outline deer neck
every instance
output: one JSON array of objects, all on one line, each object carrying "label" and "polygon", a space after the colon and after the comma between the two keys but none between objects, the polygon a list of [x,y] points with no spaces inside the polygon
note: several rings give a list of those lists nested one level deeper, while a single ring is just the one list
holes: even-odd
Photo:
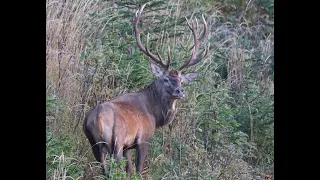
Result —
[{"label": "deer neck", "polygon": [[150,85],[145,88],[146,95],[148,103],[148,108],[150,113],[154,116],[155,122],[156,127],[159,127],[164,126],[170,123],[171,123],[174,118],[176,111],[176,107],[177,99],[175,99],[169,98],[161,93],[161,88],[163,87],[157,87],[156,83],[151,83]]}]

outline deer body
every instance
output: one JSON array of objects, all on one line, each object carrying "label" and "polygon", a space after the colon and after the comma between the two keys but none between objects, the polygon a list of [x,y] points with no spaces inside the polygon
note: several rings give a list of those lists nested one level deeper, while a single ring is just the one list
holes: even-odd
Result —
[{"label": "deer body", "polygon": [[[141,51],[150,57],[155,62],[151,64],[152,72],[158,78],[146,87],[134,93],[129,93],[118,96],[109,101],[93,107],[86,115],[83,125],[83,130],[91,145],[93,153],[97,161],[101,162],[102,172],[105,176],[106,165],[105,164],[105,154],[114,155],[115,161],[119,162],[124,155],[127,160],[126,168],[128,175],[131,174],[132,165],[131,158],[131,149],[136,149],[137,153],[136,160],[136,171],[141,174],[143,170],[143,165],[147,154],[148,144],[154,134],[155,129],[171,122],[174,118],[176,111],[176,104],[178,100],[184,97],[184,90],[181,86],[182,82],[191,82],[198,74],[193,72],[184,75],[180,74],[182,69],[198,63],[201,60],[195,56],[199,48],[199,39],[196,38],[194,24],[191,26],[188,21],[189,28],[193,31],[195,46],[191,58],[187,61],[177,70],[170,70],[170,50],[168,53],[168,63],[164,64],[160,56],[158,58],[149,51],[147,47],[143,47],[140,40],[140,31],[137,27],[141,13],[145,5],[143,5],[141,9],[136,12],[134,23],[134,28],[136,36],[137,44]],[[206,33],[206,23],[204,19],[205,25],[204,32],[200,40],[201,41]],[[111,173],[112,169],[111,167],[108,172]]]},{"label": "deer body", "polygon": [[[157,92],[157,82],[154,82],[145,88],[135,93],[130,93],[114,98],[114,99],[94,107],[88,113],[84,123],[84,131],[88,137],[89,136],[96,135],[91,138],[88,138],[95,151],[94,152],[96,158],[101,160],[101,153],[115,154],[116,161],[120,160],[124,152],[133,148],[139,148],[139,146],[147,147],[149,140],[153,135],[156,127],[159,127],[167,124],[171,122],[176,111],[175,105],[177,100],[165,97],[164,98],[161,92]],[[147,149],[143,150],[137,152],[139,157],[144,159],[146,154]],[[143,167],[143,160],[141,160],[137,170],[142,173]],[[101,143],[94,146],[95,142],[107,142],[105,143]],[[127,170],[130,172],[131,168]],[[158,81],[162,81],[159,78]]]}]

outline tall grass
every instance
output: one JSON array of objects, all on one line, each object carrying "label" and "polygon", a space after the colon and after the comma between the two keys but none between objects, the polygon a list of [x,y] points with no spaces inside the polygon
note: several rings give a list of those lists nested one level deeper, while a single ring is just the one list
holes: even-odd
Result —
[{"label": "tall grass", "polygon": [[86,43],[91,43],[97,41],[97,37],[103,37],[106,31],[102,29],[110,16],[105,16],[110,9],[110,5],[106,2],[98,0],[89,1],[87,0],[60,1],[47,0],[47,22],[46,26],[47,38],[46,44],[47,82],[47,94],[50,95],[58,96],[61,103],[62,111],[57,112],[56,116],[59,118],[63,118],[63,124],[57,124],[51,127],[56,130],[71,130],[75,125],[78,113],[83,109],[86,108],[84,100],[83,102],[84,81],[87,81],[91,71],[89,73],[90,63],[88,59],[93,57],[82,58],[81,56],[86,52]]}]

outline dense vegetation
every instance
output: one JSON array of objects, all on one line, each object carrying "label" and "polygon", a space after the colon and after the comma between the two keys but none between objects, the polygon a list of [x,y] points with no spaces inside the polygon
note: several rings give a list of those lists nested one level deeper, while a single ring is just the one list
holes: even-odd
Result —
[{"label": "dense vegetation", "polygon": [[[195,81],[184,85],[187,93],[185,99],[179,101],[176,119],[168,126],[157,129],[150,145],[146,163],[149,171],[142,177],[149,179],[254,179],[272,178],[273,173],[274,149],[273,82],[274,47],[273,34],[273,0],[155,0],[149,2],[144,11],[146,16],[145,23],[152,22],[145,32],[149,34],[149,45],[152,50],[158,49],[163,57],[170,45],[173,67],[177,67],[189,57],[193,39],[184,18],[196,17],[200,21],[202,13],[207,20],[210,33],[203,45],[210,45],[210,57],[189,69],[200,73]],[[92,106],[107,100],[120,93],[136,91],[150,83],[154,77],[150,72],[148,57],[138,50],[133,34],[132,25],[132,14],[147,0],[127,1],[84,0],[56,1],[47,0],[46,49],[46,90],[47,97],[46,134],[47,140],[46,163],[47,179],[102,179],[100,167],[94,158],[89,144],[82,131],[82,124],[85,114]],[[113,179],[125,179],[125,157],[115,169]],[[142,36],[142,41],[146,42],[146,34]],[[108,165],[114,161],[108,159]],[[130,179],[138,179],[137,175]]]}]

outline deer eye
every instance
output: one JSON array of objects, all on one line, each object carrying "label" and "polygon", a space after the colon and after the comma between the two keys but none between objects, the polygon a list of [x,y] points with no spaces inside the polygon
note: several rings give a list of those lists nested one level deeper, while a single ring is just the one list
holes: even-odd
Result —
[{"label": "deer eye", "polygon": [[166,78],[164,78],[164,82],[168,82],[169,80]]}]

